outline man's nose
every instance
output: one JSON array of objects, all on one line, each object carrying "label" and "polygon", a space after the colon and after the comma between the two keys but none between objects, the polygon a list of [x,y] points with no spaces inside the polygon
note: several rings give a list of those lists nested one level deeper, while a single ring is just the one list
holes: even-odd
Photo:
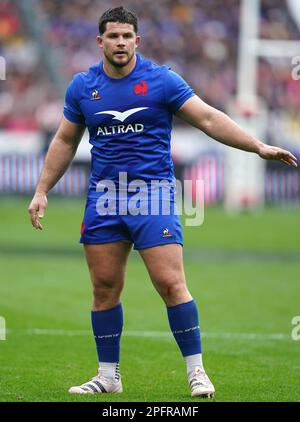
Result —
[{"label": "man's nose", "polygon": [[119,37],[117,42],[118,46],[125,45],[125,41],[123,37],[121,36]]}]

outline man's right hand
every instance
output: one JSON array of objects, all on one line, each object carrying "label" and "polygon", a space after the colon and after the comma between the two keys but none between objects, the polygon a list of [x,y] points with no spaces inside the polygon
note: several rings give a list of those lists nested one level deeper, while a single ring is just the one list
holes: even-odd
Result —
[{"label": "man's right hand", "polygon": [[44,213],[47,206],[47,197],[45,193],[41,192],[36,192],[28,208],[28,210],[30,217],[31,222],[33,227],[38,230],[42,230],[42,226],[39,219],[40,219],[44,217]]}]

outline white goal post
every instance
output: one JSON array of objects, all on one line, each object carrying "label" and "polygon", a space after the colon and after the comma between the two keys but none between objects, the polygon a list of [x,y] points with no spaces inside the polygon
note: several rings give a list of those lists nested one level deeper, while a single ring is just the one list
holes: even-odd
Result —
[{"label": "white goal post", "polygon": [[[268,111],[263,99],[257,97],[257,70],[259,57],[281,58],[285,57],[292,58],[300,54],[300,41],[268,40],[259,39],[260,10],[261,0],[241,0],[240,21],[240,30],[238,62],[237,97],[229,101],[227,111],[234,120],[249,133],[265,141],[267,118]],[[225,207],[230,211],[238,211],[245,208],[252,209],[263,206],[264,200],[264,186],[265,162],[255,155],[230,148],[227,148],[225,158]],[[289,0],[299,2],[300,0]]]}]

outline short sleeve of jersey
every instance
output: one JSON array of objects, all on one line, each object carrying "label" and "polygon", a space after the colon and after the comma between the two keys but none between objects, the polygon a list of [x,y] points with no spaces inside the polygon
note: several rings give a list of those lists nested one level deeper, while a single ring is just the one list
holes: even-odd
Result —
[{"label": "short sleeve of jersey", "polygon": [[64,112],[64,116],[70,121],[73,123],[80,124],[85,124],[85,119],[80,108],[78,97],[80,86],[80,84],[78,84],[78,79],[74,78],[70,83],[66,91],[65,98]]},{"label": "short sleeve of jersey", "polygon": [[164,86],[167,106],[168,106],[172,113],[176,113],[181,106],[190,98],[195,95],[193,90],[182,77],[172,70],[168,69],[165,75]]}]

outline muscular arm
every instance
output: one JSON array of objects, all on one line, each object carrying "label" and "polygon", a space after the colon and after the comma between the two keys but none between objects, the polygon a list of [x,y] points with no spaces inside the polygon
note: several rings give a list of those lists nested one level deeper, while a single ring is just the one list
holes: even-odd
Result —
[{"label": "muscular arm", "polygon": [[85,126],[72,123],[63,117],[59,127],[51,143],[47,154],[45,160],[39,180],[37,185],[35,194],[28,209],[30,216],[32,225],[37,229],[43,229],[39,219],[43,217],[45,209],[47,206],[47,193],[58,181],[66,171],[73,159],[80,141],[84,132]]},{"label": "muscular arm", "polygon": [[211,137],[220,142],[229,146],[250,152],[256,153],[262,158],[269,159],[280,160],[289,165],[297,166],[297,159],[291,153],[280,148],[267,145],[248,134],[243,130],[230,118],[222,112],[208,105],[197,96],[194,96],[184,103],[177,113],[177,116],[188,122],[193,126],[201,130]]}]

